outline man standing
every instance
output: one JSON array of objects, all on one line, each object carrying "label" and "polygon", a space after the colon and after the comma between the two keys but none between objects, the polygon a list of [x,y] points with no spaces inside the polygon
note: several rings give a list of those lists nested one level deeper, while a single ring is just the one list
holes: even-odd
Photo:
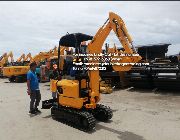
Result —
[{"label": "man standing", "polygon": [[[61,78],[57,68],[57,65],[55,64],[53,64],[53,71],[51,72],[49,78],[50,76],[50,80],[61,80]],[[55,101],[57,97],[57,92],[52,92],[52,96]]]},{"label": "man standing", "polygon": [[41,95],[40,92],[38,79],[35,71],[37,66],[38,65],[34,62],[33,61],[30,65],[30,69],[27,74],[27,89],[28,87],[27,92],[29,96],[30,94],[30,109],[29,113],[32,114],[41,113],[40,109],[39,111],[37,107],[38,107],[41,99]]},{"label": "man standing", "polygon": [[50,79],[59,80],[60,80],[60,76],[57,68],[57,64],[53,64],[53,70],[50,74]]}]

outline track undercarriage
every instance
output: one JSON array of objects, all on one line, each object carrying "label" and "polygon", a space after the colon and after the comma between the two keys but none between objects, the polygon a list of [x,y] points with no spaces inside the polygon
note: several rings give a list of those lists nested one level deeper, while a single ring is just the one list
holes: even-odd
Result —
[{"label": "track undercarriage", "polygon": [[[96,122],[96,118],[98,121],[102,121],[105,122],[111,119],[113,115],[112,111],[109,107],[99,104],[96,105],[98,106],[94,109],[76,109],[60,105],[57,104],[57,102],[53,102],[52,105],[51,110],[51,114],[52,118],[61,122],[68,125],[86,132],[91,131],[95,128]],[[45,101],[42,108],[46,109],[50,107],[51,105],[49,104],[47,105],[48,102],[46,100],[46,104]]]}]

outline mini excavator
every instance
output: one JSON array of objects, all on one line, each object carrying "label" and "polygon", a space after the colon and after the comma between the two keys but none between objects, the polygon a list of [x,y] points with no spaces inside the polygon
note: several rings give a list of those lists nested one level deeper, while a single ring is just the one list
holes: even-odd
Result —
[{"label": "mini excavator", "polygon": [[[105,122],[111,119],[113,115],[112,110],[107,106],[98,103],[100,100],[100,91],[99,74],[99,70],[88,70],[84,72],[83,70],[78,70],[75,75],[75,79],[73,80],[68,79],[54,80],[51,83],[51,92],[57,92],[57,99],[51,99],[42,101],[42,109],[51,109],[51,115],[53,119],[57,119],[62,122],[77,128],[84,131],[92,131],[95,127],[96,123],[96,119],[100,121],[104,121]],[[87,46],[86,50],[88,54],[98,54],[102,52],[102,47],[104,42],[112,29],[118,38],[124,49],[122,53],[126,54],[130,54],[132,55],[116,56],[113,57],[121,58],[120,61],[122,63],[137,63],[141,58],[137,53],[133,47],[132,40],[129,34],[121,17],[114,13],[110,11],[109,17],[102,27],[99,29],[94,37],[92,36],[80,33],[69,34],[62,37],[59,42],[58,55],[58,61],[59,67],[61,62],[60,55],[60,50],[61,46],[66,47],[75,47],[75,53],[78,54],[80,53],[81,42],[86,41],[90,41]],[[125,66],[117,65],[113,65],[113,69],[116,71],[129,71],[132,67],[132,65],[123,65]],[[96,59],[91,59],[87,61],[90,63],[97,63],[100,61]],[[77,56],[76,61],[84,61],[84,56]],[[96,65],[92,67],[98,66],[99,65]]]}]

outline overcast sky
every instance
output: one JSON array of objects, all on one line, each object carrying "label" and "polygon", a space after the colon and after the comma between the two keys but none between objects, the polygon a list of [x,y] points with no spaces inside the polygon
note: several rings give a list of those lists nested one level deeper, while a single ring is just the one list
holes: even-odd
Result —
[{"label": "overcast sky", "polygon": [[[94,36],[99,28],[105,21],[108,17],[108,12],[111,11],[116,13],[121,16],[125,23],[129,32],[133,39],[136,45],[142,45],[160,43],[169,43],[173,44],[169,48],[169,54],[174,54],[180,52],[180,2],[165,2],[161,1],[157,2],[145,2],[125,2],[121,1],[117,2],[92,2],[88,1],[82,2],[83,1],[69,2],[37,2],[33,1],[29,2],[0,2],[0,56],[5,52],[13,51],[15,58],[19,57],[22,53],[26,53],[26,54],[30,52],[34,55],[42,51],[47,51],[57,45],[60,37],[64,35],[68,32],[71,33],[80,32],[92,35]],[[116,37],[112,32],[106,41],[106,42],[111,44],[116,43],[119,48],[120,44]]]}]

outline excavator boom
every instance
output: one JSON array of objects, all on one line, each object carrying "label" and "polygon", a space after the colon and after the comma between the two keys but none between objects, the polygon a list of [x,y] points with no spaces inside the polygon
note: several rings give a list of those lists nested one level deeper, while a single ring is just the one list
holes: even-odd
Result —
[{"label": "excavator boom", "polygon": [[7,54],[5,53],[3,57],[1,59],[0,63],[0,67],[3,67],[4,65],[4,64],[8,63],[8,58],[10,57],[11,60],[9,61],[14,62],[13,53],[11,52],[13,51],[9,52],[9,54]]},{"label": "excavator boom", "polygon": [[[133,54],[136,54],[136,52],[134,48],[133,47],[133,42],[131,37],[128,32],[124,23],[121,17],[116,14],[112,12],[110,12],[109,15],[109,17],[101,28],[98,30],[96,34],[92,40],[88,45],[88,49],[89,51],[88,53],[92,54],[97,53],[97,54],[101,53],[104,42],[109,34],[111,30],[113,30],[119,40],[121,44],[124,49],[124,53],[132,55],[132,56],[130,56],[122,57],[121,63],[135,63],[142,59],[140,58],[142,57],[135,55],[137,56],[133,56]],[[96,102],[100,100],[99,89],[99,71],[97,70],[91,70],[89,71],[90,83],[91,91],[90,96],[93,98],[96,98]],[[116,71],[129,71],[132,67],[132,65],[122,66],[118,66],[114,65],[113,68]],[[96,60],[92,60],[94,61],[90,61],[90,63],[97,63],[100,61]],[[95,105],[95,101],[94,103],[92,101],[92,105],[93,104]],[[97,65],[96,65],[97,67],[99,66]],[[122,56],[117,56],[120,57]],[[91,100],[94,101],[93,99]]]},{"label": "excavator boom", "polygon": [[29,58],[29,61],[32,61],[33,57],[32,59],[31,53],[28,53],[26,57],[25,56],[24,61],[28,61]]},{"label": "excavator boom", "polygon": [[24,52],[17,60],[17,62],[21,62],[23,60],[24,62],[25,56]]}]

